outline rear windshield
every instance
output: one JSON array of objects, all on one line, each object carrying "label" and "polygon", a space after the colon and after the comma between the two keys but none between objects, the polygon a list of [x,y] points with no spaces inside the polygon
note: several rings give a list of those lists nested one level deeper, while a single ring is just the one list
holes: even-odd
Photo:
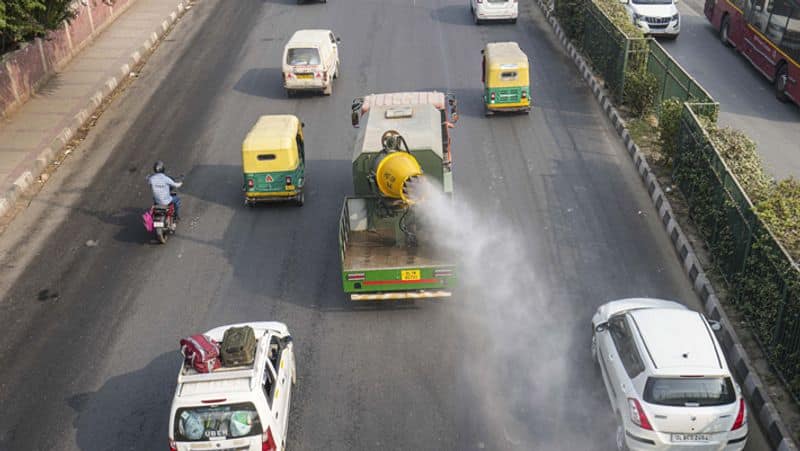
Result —
[{"label": "rear windshield", "polygon": [[287,53],[287,64],[292,66],[297,65],[320,65],[319,51],[315,48],[290,48]]},{"label": "rear windshield", "polygon": [[647,403],[671,406],[712,406],[729,404],[735,402],[736,398],[732,382],[729,377],[684,377],[682,378],[649,378],[644,388],[644,399]]},{"label": "rear windshield", "polygon": [[174,435],[176,441],[202,441],[215,440],[261,435],[262,429],[259,417],[252,402],[214,406],[202,406],[178,409],[175,416]]}]

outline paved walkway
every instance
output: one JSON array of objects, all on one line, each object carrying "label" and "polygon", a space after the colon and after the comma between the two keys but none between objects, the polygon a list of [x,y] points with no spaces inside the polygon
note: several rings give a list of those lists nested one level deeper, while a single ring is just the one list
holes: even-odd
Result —
[{"label": "paved walkway", "polygon": [[149,50],[183,11],[185,2],[178,0],[137,0],[112,24],[47,83],[39,91],[32,99],[0,123],[0,216],[10,208],[19,192],[27,189],[45,166],[64,146],[78,129],[124,77],[128,76],[130,70]]}]

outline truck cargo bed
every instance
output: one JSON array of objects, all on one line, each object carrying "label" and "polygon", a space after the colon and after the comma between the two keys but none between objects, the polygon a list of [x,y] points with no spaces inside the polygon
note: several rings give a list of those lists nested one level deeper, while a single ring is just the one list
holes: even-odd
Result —
[{"label": "truck cargo bed", "polygon": [[404,267],[425,267],[447,265],[448,261],[433,254],[429,248],[415,247],[401,247],[394,244],[393,238],[382,236],[379,232],[369,231],[349,231],[347,240],[348,246],[344,256],[343,267],[345,271],[365,269],[393,268]]}]

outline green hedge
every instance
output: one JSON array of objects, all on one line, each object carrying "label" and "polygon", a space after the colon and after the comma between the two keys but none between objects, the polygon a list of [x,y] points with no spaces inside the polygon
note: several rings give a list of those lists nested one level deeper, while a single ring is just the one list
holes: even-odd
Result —
[{"label": "green hedge", "polygon": [[0,54],[17,48],[22,43],[37,37],[44,36],[48,31],[58,28],[66,20],[70,20],[76,16],[72,6],[73,0],[1,0],[0,5]]}]

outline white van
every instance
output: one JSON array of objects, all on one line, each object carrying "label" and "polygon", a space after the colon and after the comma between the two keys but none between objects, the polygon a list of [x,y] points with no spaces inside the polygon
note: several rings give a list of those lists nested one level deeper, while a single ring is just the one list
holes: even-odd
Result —
[{"label": "white van", "polygon": [[470,5],[473,18],[475,24],[479,24],[488,20],[509,20],[513,23],[516,23],[518,16],[518,0],[470,0]]},{"label": "white van", "polygon": [[251,326],[258,341],[253,365],[228,367],[223,366],[208,373],[198,373],[189,365],[184,364],[181,368],[169,418],[169,447],[170,451],[223,450],[252,451],[281,451],[285,449],[292,390],[296,377],[296,371],[292,340],[285,324],[277,322],[253,322],[218,327],[204,334],[220,343],[226,330],[231,327]]},{"label": "white van", "polygon": [[282,69],[285,87],[290,98],[297,90],[321,90],[326,95],[331,95],[333,91],[333,79],[338,78],[340,63],[338,49],[340,38],[336,37],[331,30],[315,29],[311,30],[297,30],[286,45],[283,52]]},{"label": "white van", "polygon": [[619,0],[624,4],[629,16],[635,25],[639,27],[645,34],[653,36],[661,36],[673,39],[678,37],[680,30],[680,14],[676,6],[677,0]]}]

